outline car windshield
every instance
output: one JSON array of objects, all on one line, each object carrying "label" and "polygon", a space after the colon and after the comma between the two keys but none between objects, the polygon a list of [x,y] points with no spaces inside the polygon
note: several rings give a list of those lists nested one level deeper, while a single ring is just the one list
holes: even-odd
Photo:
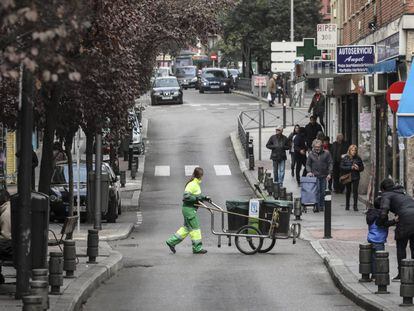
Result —
[{"label": "car windshield", "polygon": [[155,82],[155,87],[179,87],[178,81],[175,79],[167,78],[169,79],[163,78],[165,79],[157,79]]},{"label": "car windshield", "polygon": [[157,77],[169,76],[169,72],[170,73],[168,68],[159,68],[157,71]]},{"label": "car windshield", "polygon": [[[52,178],[52,184],[68,184],[69,182],[69,178],[68,165],[59,165],[55,167]],[[86,166],[81,164],[80,167],[80,177],[79,181],[82,183],[86,183],[87,180],[86,175],[87,175]],[[73,175],[74,183],[77,183],[78,179],[77,165],[75,163],[73,166]]]},{"label": "car windshield", "polygon": [[176,69],[176,76],[179,77],[192,76],[196,76],[196,68],[194,67],[181,67]]},{"label": "car windshield", "polygon": [[204,75],[205,78],[226,78],[226,75],[224,71],[220,70],[216,70],[214,71],[205,71],[203,75]]}]

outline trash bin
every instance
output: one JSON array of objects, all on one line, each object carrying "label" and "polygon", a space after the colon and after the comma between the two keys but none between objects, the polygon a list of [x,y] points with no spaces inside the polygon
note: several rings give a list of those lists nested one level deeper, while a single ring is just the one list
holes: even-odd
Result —
[{"label": "trash bin", "polygon": [[[43,193],[35,192],[31,192],[31,236],[30,253],[32,264],[32,269],[43,269],[47,268],[48,237],[50,210],[49,197]],[[18,220],[19,216],[18,194],[11,196],[11,218],[12,236],[13,250],[16,250],[17,237],[19,234]],[[14,263],[16,264],[16,258],[14,258]]]},{"label": "trash bin", "polygon": [[[279,209],[279,226],[276,230],[277,235],[282,236],[288,236],[289,232],[290,224],[290,217],[291,211],[293,207],[292,201],[278,200],[264,200],[261,204],[259,213],[259,217],[270,220],[272,219],[273,212],[275,208]],[[270,228],[270,224],[266,222],[261,221],[259,228],[263,234],[268,234]]]},{"label": "trash bin", "polygon": [[[109,183],[110,181],[108,173],[103,172],[101,175],[101,212],[103,216],[108,212],[109,194]],[[94,214],[95,200],[95,172],[91,171],[88,176],[88,185],[87,204],[88,212],[92,215],[96,215]],[[94,219],[94,216],[91,218]]]},{"label": "trash bin", "polygon": [[[226,201],[226,207],[227,211],[244,215],[248,216],[249,210],[249,200],[234,200],[230,201]],[[240,228],[248,224],[248,218],[242,217],[236,215],[228,214],[228,230],[231,231],[236,231]]]}]

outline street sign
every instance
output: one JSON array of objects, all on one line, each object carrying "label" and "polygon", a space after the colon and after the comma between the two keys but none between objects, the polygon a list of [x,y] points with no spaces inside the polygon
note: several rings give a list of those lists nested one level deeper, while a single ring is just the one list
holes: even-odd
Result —
[{"label": "street sign", "polygon": [[404,89],[405,85],[406,82],[402,81],[398,81],[398,82],[393,83],[387,91],[386,95],[386,99],[388,104],[393,112],[396,113],[398,109],[399,102]]},{"label": "street sign", "polygon": [[281,72],[291,72],[294,68],[294,63],[297,59],[302,60],[304,59],[301,57],[296,57],[296,50],[297,46],[301,45],[303,42],[289,42],[284,41],[280,42],[271,42],[271,60],[272,62],[271,67],[271,71],[280,73]]},{"label": "street sign", "polygon": [[210,57],[211,60],[217,60],[218,57],[217,54],[211,54]]},{"label": "street sign", "polygon": [[319,51],[317,47],[316,47],[314,38],[304,38],[303,41],[303,46],[298,46],[296,49],[296,53],[298,57],[303,56],[305,61],[308,60],[314,60],[316,56],[317,57],[321,57],[322,54],[320,49]]},{"label": "street sign", "polygon": [[333,50],[336,48],[337,42],[337,25],[335,24],[318,24],[317,27],[317,48],[321,50]]},{"label": "street sign", "polygon": [[266,76],[254,76],[254,85],[257,86],[266,86],[267,84]]},{"label": "street sign", "polygon": [[351,46],[338,46],[336,50],[336,74],[362,74],[368,72],[368,68],[374,64],[375,60],[375,46],[371,45],[355,45]]}]

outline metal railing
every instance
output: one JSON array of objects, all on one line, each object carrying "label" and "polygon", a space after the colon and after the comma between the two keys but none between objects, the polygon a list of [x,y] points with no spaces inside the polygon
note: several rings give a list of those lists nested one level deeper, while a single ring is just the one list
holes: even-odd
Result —
[{"label": "metal railing", "polygon": [[243,92],[252,93],[251,79],[247,78],[239,78],[236,85],[236,90],[243,91]]},{"label": "metal railing", "polygon": [[249,146],[249,142],[250,136],[248,131],[246,131],[245,127],[244,127],[239,114],[238,121],[238,136],[245,152],[245,157],[248,158],[249,154],[248,148]]}]

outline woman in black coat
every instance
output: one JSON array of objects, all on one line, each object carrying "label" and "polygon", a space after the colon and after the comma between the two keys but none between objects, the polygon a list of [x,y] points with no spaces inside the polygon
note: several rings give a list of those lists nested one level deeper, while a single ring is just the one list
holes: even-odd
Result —
[{"label": "woman in black coat", "polygon": [[358,199],[358,189],[360,177],[360,172],[364,171],[364,166],[362,161],[358,154],[358,149],[356,145],[351,145],[348,149],[347,153],[342,159],[340,164],[340,168],[342,171],[342,176],[346,174],[351,174],[351,182],[346,184],[346,210],[349,210],[350,206],[350,202],[351,190],[352,189],[354,203],[353,207],[354,211],[358,211],[357,205]]},{"label": "woman in black coat", "polygon": [[299,186],[300,184],[300,179],[301,175],[300,173],[303,165],[304,169],[302,176],[306,176],[307,172],[306,171],[306,163],[307,159],[306,154],[307,148],[306,144],[306,140],[305,129],[302,127],[299,128],[299,133],[294,137],[293,142],[293,146],[296,168],[296,179]]},{"label": "woman in black coat", "polygon": [[293,178],[294,176],[294,174],[296,162],[295,156],[294,147],[293,141],[296,136],[297,135],[298,135],[300,130],[300,126],[299,125],[295,125],[294,130],[289,136],[288,138],[289,144],[290,147],[289,152],[291,156],[291,174]]}]

